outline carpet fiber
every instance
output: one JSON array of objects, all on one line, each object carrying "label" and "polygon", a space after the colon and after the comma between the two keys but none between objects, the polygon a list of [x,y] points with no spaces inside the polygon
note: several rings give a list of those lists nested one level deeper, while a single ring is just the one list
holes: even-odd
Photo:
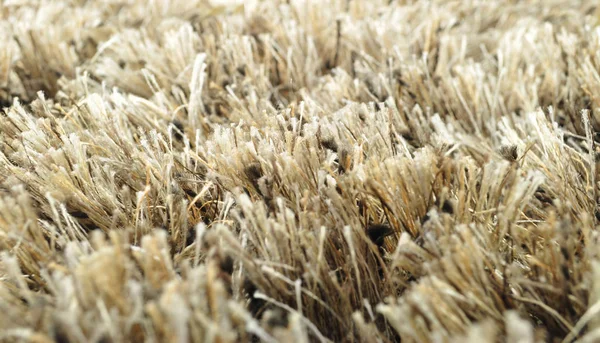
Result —
[{"label": "carpet fiber", "polygon": [[600,12],[594,1],[274,0],[240,2],[197,0],[0,0],[0,341],[13,342],[503,342],[597,342],[600,338],[600,213],[597,209],[600,169]]}]

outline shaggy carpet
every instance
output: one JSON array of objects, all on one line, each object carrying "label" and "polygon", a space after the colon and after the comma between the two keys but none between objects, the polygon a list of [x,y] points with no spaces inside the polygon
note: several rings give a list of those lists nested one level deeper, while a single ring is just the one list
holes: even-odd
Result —
[{"label": "shaggy carpet", "polygon": [[543,342],[600,341],[600,194],[600,13],[595,1],[459,0],[263,0],[245,1],[169,0],[0,0],[0,341],[11,342]]}]

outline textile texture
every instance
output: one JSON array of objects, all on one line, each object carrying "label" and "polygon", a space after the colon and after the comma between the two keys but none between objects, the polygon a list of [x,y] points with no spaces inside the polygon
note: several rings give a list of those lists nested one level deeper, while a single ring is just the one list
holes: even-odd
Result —
[{"label": "textile texture", "polygon": [[219,1],[193,0],[0,0],[0,342],[511,342],[598,342],[600,338],[600,210],[600,10],[596,1],[535,0],[286,0]]}]

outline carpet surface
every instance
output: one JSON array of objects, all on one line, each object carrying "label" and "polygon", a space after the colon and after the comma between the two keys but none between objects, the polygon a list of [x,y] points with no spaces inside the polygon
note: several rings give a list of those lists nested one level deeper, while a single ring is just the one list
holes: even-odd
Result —
[{"label": "carpet surface", "polygon": [[237,2],[198,0],[0,0],[0,342],[15,342],[595,342],[600,340],[600,248],[598,199],[600,151],[600,12],[595,1],[275,0]]}]

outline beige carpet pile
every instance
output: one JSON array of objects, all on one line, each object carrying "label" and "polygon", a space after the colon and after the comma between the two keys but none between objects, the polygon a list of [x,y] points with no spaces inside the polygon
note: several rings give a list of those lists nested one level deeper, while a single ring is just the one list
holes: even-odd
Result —
[{"label": "beige carpet pile", "polygon": [[522,0],[255,0],[242,2],[198,0],[0,0],[0,342],[523,342],[600,342],[600,87],[600,10],[596,1]]}]

